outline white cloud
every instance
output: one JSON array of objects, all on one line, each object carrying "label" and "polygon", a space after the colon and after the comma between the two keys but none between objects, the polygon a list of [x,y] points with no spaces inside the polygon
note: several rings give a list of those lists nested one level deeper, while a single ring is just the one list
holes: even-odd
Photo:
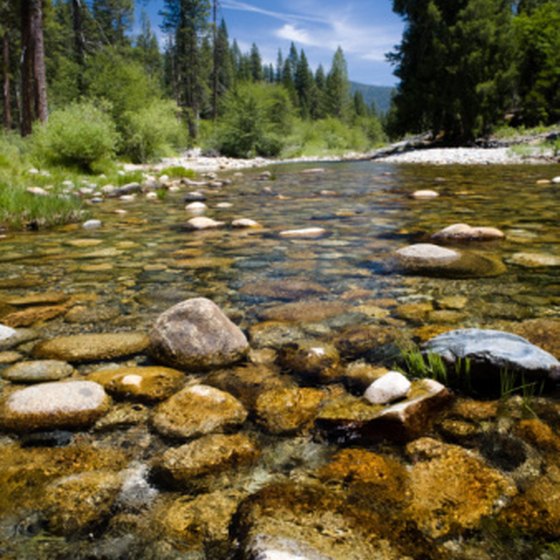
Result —
[{"label": "white cloud", "polygon": [[268,10],[248,3],[235,0],[222,0],[221,5],[224,8],[228,9],[255,13],[267,16],[287,22],[300,21],[319,23],[325,22],[325,20],[318,16],[303,14],[298,14]]},{"label": "white cloud", "polygon": [[316,42],[313,39],[309,32],[303,29],[297,27],[290,23],[286,23],[286,24],[276,31],[275,30],[275,35],[280,38],[288,41],[292,41],[301,45],[312,46],[317,46]]}]

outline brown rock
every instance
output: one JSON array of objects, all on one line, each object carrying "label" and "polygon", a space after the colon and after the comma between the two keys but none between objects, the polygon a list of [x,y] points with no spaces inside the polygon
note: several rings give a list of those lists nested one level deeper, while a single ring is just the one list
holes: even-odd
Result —
[{"label": "brown rock", "polygon": [[53,292],[29,294],[23,296],[16,296],[5,299],[4,302],[10,305],[18,307],[23,307],[41,305],[41,306],[58,305],[66,302],[69,298],[69,296],[63,293]]},{"label": "brown rock", "polygon": [[206,385],[194,385],[184,389],[159,405],[156,409],[152,420],[155,428],[165,436],[181,438],[191,438],[214,432],[219,432],[239,426],[247,419],[247,412],[241,403],[230,394]]},{"label": "brown rock", "polygon": [[73,475],[57,480],[49,485],[46,490],[43,504],[48,522],[49,530],[55,534],[71,536],[78,532],[92,529],[110,516],[112,507],[117,497],[121,484],[119,475],[109,472],[85,472],[77,475]]},{"label": "brown rock", "polygon": [[281,368],[301,377],[303,380],[308,382],[331,383],[339,381],[341,377],[340,362],[340,357],[337,350],[333,345],[323,343],[319,341],[305,340],[283,346],[279,351],[277,361]]},{"label": "brown rock", "polygon": [[53,319],[66,313],[68,309],[67,306],[38,306],[36,307],[31,307],[27,309],[9,314],[3,317],[3,323],[14,328],[21,327],[27,327]]},{"label": "brown rock", "polygon": [[477,528],[482,518],[492,515],[504,505],[505,499],[514,496],[517,492],[515,486],[497,471],[490,468],[479,458],[460,447],[441,443],[427,438],[410,443],[406,450],[417,460],[409,472],[410,503],[405,512],[425,535],[435,539],[449,534]]},{"label": "brown rock", "polygon": [[229,471],[229,475],[238,474],[239,469],[253,464],[259,455],[259,451],[255,444],[247,436],[240,434],[233,435],[209,434],[178,448],[168,449],[156,464],[155,469],[158,474],[174,486],[183,489],[196,489],[205,488],[208,483],[207,477]]},{"label": "brown rock", "polygon": [[346,313],[350,307],[347,303],[335,301],[309,300],[294,302],[267,308],[263,310],[259,313],[259,317],[264,320],[272,321],[293,322],[301,322],[305,323],[312,322],[320,322],[332,317]]},{"label": "brown rock", "polygon": [[294,300],[328,293],[328,290],[319,284],[314,282],[294,278],[289,280],[280,280],[247,284],[242,287],[240,291],[241,294],[283,300]]},{"label": "brown rock", "polygon": [[185,382],[186,377],[182,372],[168,368],[154,366],[156,367],[129,367],[97,371],[90,375],[89,379],[100,384],[111,394],[126,398],[130,398],[150,402],[160,401],[168,398],[179,390]]},{"label": "brown rock", "polygon": [[316,389],[292,387],[294,388],[274,389],[262,393],[257,400],[255,410],[258,423],[268,432],[274,434],[284,434],[295,433],[311,426],[322,402],[326,396],[324,392]]},{"label": "brown rock", "polygon": [[83,362],[114,359],[141,353],[149,346],[149,340],[143,333],[108,333],[106,334],[91,334],[79,335],[56,338],[40,343],[34,347],[33,353],[37,358],[54,359],[71,362]]}]

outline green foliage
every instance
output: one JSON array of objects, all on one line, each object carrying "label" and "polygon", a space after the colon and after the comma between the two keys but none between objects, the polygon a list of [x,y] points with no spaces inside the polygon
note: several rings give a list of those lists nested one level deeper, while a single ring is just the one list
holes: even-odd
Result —
[{"label": "green foliage", "polygon": [[123,142],[123,151],[135,162],[139,163],[148,161],[158,157],[172,154],[174,150],[186,144],[186,130],[178,119],[176,105],[171,101],[161,101],[157,100],[137,111],[126,113],[123,118],[124,137]]},{"label": "green foliage", "polygon": [[429,352],[424,355],[416,346],[412,346],[402,351],[401,357],[404,363],[404,367],[405,373],[414,378],[429,378],[437,380],[444,384],[448,384],[448,373],[446,365],[442,358],[437,354]]},{"label": "green foliage", "polygon": [[341,155],[350,151],[365,151],[372,146],[372,142],[368,137],[367,132],[360,126],[351,126],[333,117],[316,121],[297,121],[294,126],[292,134],[287,138],[286,147],[281,155],[288,157]]},{"label": "green foliage", "polygon": [[186,168],[182,166],[170,166],[172,167],[167,167],[159,171],[159,175],[160,177],[165,175],[173,179],[182,178],[187,178],[194,179],[196,175],[194,171]]},{"label": "green foliage", "polygon": [[54,111],[50,116],[48,123],[37,128],[33,136],[33,143],[34,153],[38,160],[53,164],[76,166],[85,170],[91,170],[93,163],[114,157],[118,139],[118,135],[111,119],[106,113],[90,102],[73,103],[66,108]]},{"label": "green foliage", "polygon": [[293,109],[287,92],[281,86],[258,83],[254,84],[244,83],[227,93],[224,99],[222,120],[216,134],[215,146],[222,154],[233,157],[276,156],[280,154],[284,144],[284,138],[291,128],[292,114]]}]

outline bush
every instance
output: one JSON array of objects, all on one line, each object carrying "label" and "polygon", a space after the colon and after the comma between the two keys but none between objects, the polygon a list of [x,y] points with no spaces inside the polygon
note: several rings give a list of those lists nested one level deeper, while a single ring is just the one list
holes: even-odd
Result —
[{"label": "bush", "polygon": [[287,92],[282,86],[250,83],[241,85],[226,94],[223,106],[223,119],[216,133],[215,146],[222,154],[233,157],[278,156],[284,145],[284,138],[290,132],[293,108]]},{"label": "bush", "polygon": [[115,155],[118,138],[114,123],[106,113],[90,102],[77,102],[64,109],[57,110],[52,113],[47,123],[37,128],[33,136],[34,152],[37,158],[48,163],[76,166],[89,171],[94,163],[111,158]]},{"label": "bush", "polygon": [[172,150],[186,144],[186,130],[181,124],[176,115],[176,104],[171,101],[155,100],[145,107],[136,112],[129,112],[124,116],[123,133],[124,137],[123,144],[124,153],[130,157],[134,162],[139,163],[170,154]]}]

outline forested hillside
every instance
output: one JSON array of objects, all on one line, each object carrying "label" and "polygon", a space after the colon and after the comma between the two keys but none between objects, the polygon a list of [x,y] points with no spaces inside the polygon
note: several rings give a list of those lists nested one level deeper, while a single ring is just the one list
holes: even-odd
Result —
[{"label": "forested hillside", "polygon": [[352,95],[358,92],[363,96],[366,105],[374,108],[380,114],[384,114],[389,111],[391,104],[392,96],[395,90],[391,87],[383,86],[374,86],[351,81],[350,83]]},{"label": "forested hillside", "polygon": [[344,52],[339,48],[333,55],[331,67],[311,69],[304,51],[292,44],[287,54],[279,51],[276,64],[263,63],[258,45],[253,44],[249,52],[242,52],[235,40],[229,37],[226,21],[220,20],[217,0],[165,0],[161,14],[165,45],[159,45],[148,18],[144,14],[140,34],[132,35],[134,0],[36,0],[17,2],[3,0],[0,4],[2,50],[2,114],[4,129],[30,136],[36,153],[45,160],[88,168],[97,161],[118,155],[133,161],[145,161],[193,143],[229,156],[276,155],[299,155],[308,151],[323,153],[353,149],[364,150],[384,139],[381,124],[360,93],[351,94]]}]

